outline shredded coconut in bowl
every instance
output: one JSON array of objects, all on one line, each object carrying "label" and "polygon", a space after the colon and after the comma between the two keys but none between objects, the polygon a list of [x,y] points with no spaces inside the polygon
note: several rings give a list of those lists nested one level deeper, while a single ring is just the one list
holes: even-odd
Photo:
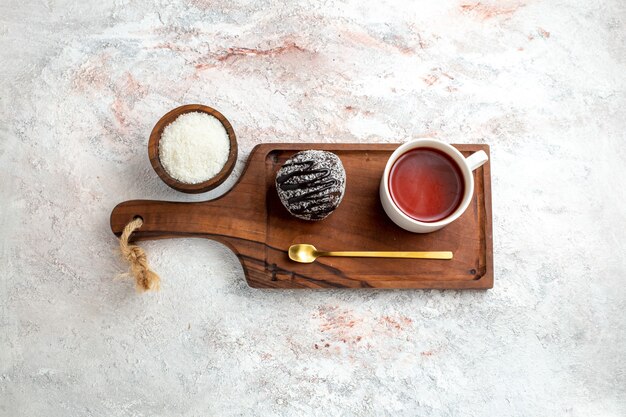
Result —
[{"label": "shredded coconut in bowl", "polygon": [[226,163],[230,152],[230,142],[226,130],[220,121],[212,115],[199,112],[191,112],[180,115],[171,123],[165,127],[159,142],[159,159],[165,170],[170,176],[181,182],[189,184],[195,184],[207,181],[219,173]]}]

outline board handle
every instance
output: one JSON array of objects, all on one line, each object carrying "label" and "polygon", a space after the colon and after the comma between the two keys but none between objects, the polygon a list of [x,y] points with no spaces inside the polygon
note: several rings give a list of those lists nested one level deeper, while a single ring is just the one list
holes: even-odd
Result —
[{"label": "board handle", "polygon": [[233,206],[230,199],[220,198],[210,201],[189,203],[146,200],[136,200],[128,201],[118,204],[111,213],[110,222],[113,233],[119,236],[126,225],[135,218],[140,216],[143,220],[143,224],[140,229],[133,233],[133,239],[138,240],[155,239],[177,237],[205,237],[217,240],[221,238],[238,238],[251,239],[257,234],[262,234],[265,230],[260,230],[259,223],[253,216],[240,214],[241,209]]},{"label": "board handle", "polygon": [[111,229],[117,236],[121,235],[124,227],[137,216],[143,219],[143,225],[133,233],[132,238],[138,240],[178,237],[205,237],[231,244],[234,240],[237,246],[244,246],[244,242],[264,242],[266,230],[266,206],[265,201],[267,189],[266,178],[264,172],[267,154],[272,150],[269,146],[257,145],[252,151],[241,176],[232,189],[225,194],[213,200],[197,202],[175,202],[148,200],[132,200],[118,204],[112,211],[110,218]]}]

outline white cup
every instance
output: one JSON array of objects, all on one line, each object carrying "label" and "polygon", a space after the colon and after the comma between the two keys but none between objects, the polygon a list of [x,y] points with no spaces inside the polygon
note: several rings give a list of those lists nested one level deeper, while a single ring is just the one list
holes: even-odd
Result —
[{"label": "white cup", "polygon": [[[488,158],[487,154],[481,150],[474,153],[466,158],[454,147],[446,143],[430,139],[418,139],[407,142],[396,149],[390,157],[387,163],[380,183],[379,192],[382,205],[386,213],[395,224],[408,231],[418,233],[429,233],[440,229],[456,220],[463,214],[470,204],[474,191],[474,181],[472,171],[487,162]],[[449,156],[459,167],[464,180],[464,194],[460,204],[454,212],[442,220],[431,222],[423,222],[410,217],[401,210],[392,199],[389,187],[389,176],[392,167],[401,155],[416,148],[429,148],[438,150]]]}]

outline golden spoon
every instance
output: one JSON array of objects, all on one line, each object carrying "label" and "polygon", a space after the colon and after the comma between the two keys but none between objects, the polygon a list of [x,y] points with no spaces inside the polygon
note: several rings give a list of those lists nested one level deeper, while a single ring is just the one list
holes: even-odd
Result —
[{"label": "golden spoon", "polygon": [[433,259],[440,259],[449,260],[453,258],[453,253],[449,251],[412,252],[394,251],[358,251],[330,252],[318,251],[313,245],[305,244],[296,244],[289,247],[288,253],[291,260],[303,263],[311,263],[321,256],[344,257],[372,257],[395,258]]}]

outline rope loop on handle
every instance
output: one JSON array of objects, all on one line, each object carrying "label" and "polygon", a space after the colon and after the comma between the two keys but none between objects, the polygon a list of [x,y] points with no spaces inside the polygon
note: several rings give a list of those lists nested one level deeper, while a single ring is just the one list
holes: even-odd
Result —
[{"label": "rope loop on handle", "polygon": [[140,217],[136,217],[124,227],[120,240],[120,248],[122,255],[128,262],[130,266],[130,273],[135,278],[137,291],[141,292],[151,290],[159,290],[160,286],[160,278],[155,272],[151,270],[148,264],[146,253],[139,246],[129,243],[129,239],[132,233],[138,229],[143,225],[143,219]]}]

